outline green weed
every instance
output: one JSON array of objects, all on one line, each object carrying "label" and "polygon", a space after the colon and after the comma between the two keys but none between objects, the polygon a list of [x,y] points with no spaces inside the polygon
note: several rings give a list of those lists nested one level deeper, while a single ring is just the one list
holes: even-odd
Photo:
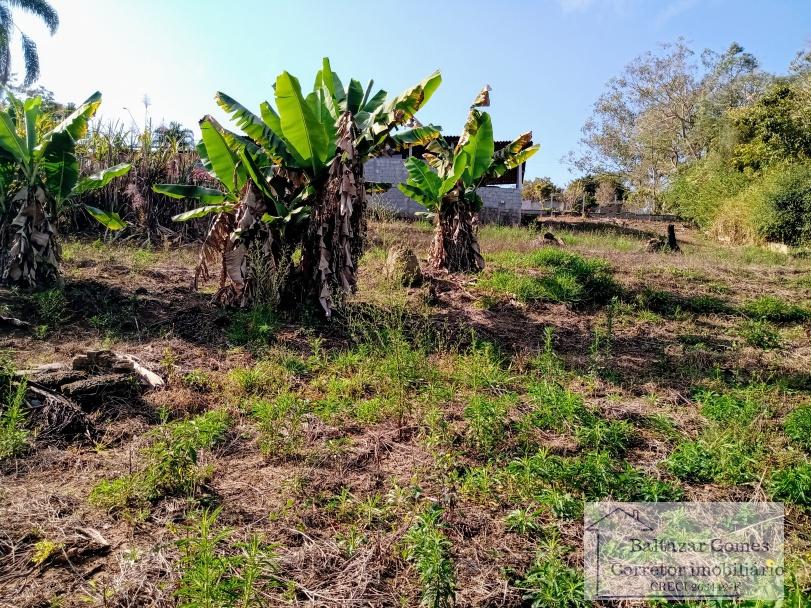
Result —
[{"label": "green weed", "polygon": [[214,410],[191,419],[163,424],[149,433],[148,444],[142,451],[146,464],[143,470],[115,479],[102,481],[92,489],[89,500],[96,506],[114,511],[125,511],[129,509],[145,509],[149,503],[170,495],[194,496],[202,485],[210,478],[212,468],[199,465],[199,450],[210,449],[224,438],[230,423],[227,412]]},{"label": "green weed", "polygon": [[795,466],[776,470],[771,475],[768,486],[769,493],[774,500],[782,501],[804,507],[811,507],[811,463],[805,462]]},{"label": "green weed", "polygon": [[52,327],[58,326],[65,322],[69,316],[68,311],[68,304],[63,290],[58,288],[54,288],[36,293],[33,296],[38,316],[42,324]]},{"label": "green weed", "polygon": [[257,306],[251,309],[234,311],[227,333],[228,341],[237,346],[247,346],[254,349],[264,347],[272,341],[279,327],[279,318],[275,309],[268,306]]},{"label": "green weed", "polygon": [[748,345],[765,350],[779,349],[781,345],[780,335],[775,327],[767,321],[761,320],[746,320],[738,326],[738,333]]},{"label": "green weed", "polygon": [[216,524],[221,511],[218,507],[215,511],[204,510],[197,520],[183,530],[184,535],[177,543],[180,554],[179,562],[180,576],[179,586],[175,594],[181,608],[249,608],[265,603],[265,588],[275,586],[275,575],[277,558],[275,546],[266,544],[257,536],[253,536],[243,543],[230,543],[231,531],[220,527]]},{"label": "green weed", "polygon": [[510,409],[517,399],[513,394],[497,398],[487,398],[477,394],[470,401],[463,414],[468,423],[468,435],[471,441],[482,454],[488,454],[497,451],[506,434],[507,417]]},{"label": "green weed", "polygon": [[602,260],[588,259],[558,249],[542,248],[518,261],[517,265],[536,268],[544,272],[541,276],[531,276],[517,273],[512,270],[497,270],[490,275],[479,279],[477,286],[482,289],[511,295],[520,301],[527,302],[542,300],[573,305],[584,305],[605,303],[618,292],[618,287],[611,274],[609,265]]},{"label": "green weed", "polygon": [[517,586],[525,592],[524,599],[533,608],[545,608],[553,606],[557,608],[584,608],[589,605],[584,598],[584,582],[582,574],[575,569],[568,566],[563,560],[566,550],[555,537],[541,544],[532,565],[521,580],[517,581]]},{"label": "green weed", "polygon": [[762,296],[744,304],[741,308],[741,312],[752,319],[760,321],[766,321],[776,323],[800,323],[811,318],[811,312],[808,308],[787,302],[780,298],[773,296]]},{"label": "green weed", "polygon": [[731,394],[721,394],[711,391],[699,391],[694,398],[701,406],[701,414],[711,420],[728,424],[736,423],[747,424],[763,411],[763,407],[758,402],[747,398],[743,399]]},{"label": "green weed", "polygon": [[592,423],[595,419],[594,415],[585,407],[582,397],[553,381],[542,380],[531,382],[527,388],[527,392],[534,406],[532,411],[525,416],[523,423],[542,429],[561,431],[573,428],[578,425]]},{"label": "green weed", "polygon": [[419,576],[422,590],[421,604],[429,608],[450,608],[454,603],[456,586],[453,563],[450,558],[451,544],[443,532],[442,511],[438,506],[431,506],[418,516],[416,523],[407,532],[403,541],[405,558],[413,563]]},{"label": "green weed", "polygon": [[27,383],[24,379],[14,387],[10,385],[6,388],[8,392],[5,407],[0,414],[0,460],[19,456],[27,450],[30,433],[25,427],[27,416],[23,408],[27,387]]},{"label": "green weed", "polygon": [[788,437],[809,452],[811,452],[811,404],[807,404],[796,408],[787,416],[784,425],[785,432]]},{"label": "green weed", "polygon": [[516,509],[507,514],[505,521],[505,526],[507,530],[511,531],[523,536],[527,536],[538,532],[540,529],[539,515],[536,511],[529,509]]},{"label": "green weed", "polygon": [[295,454],[305,441],[302,426],[303,415],[307,412],[306,404],[294,394],[287,392],[283,392],[271,400],[260,399],[253,402],[250,408],[253,416],[258,420],[260,433],[260,448],[263,454],[270,456],[284,457]]},{"label": "green weed", "polygon": [[618,455],[624,453],[631,441],[635,433],[635,427],[627,421],[621,420],[612,421],[596,420],[593,424],[576,428],[576,436],[581,447],[597,450],[604,450],[614,455]]}]

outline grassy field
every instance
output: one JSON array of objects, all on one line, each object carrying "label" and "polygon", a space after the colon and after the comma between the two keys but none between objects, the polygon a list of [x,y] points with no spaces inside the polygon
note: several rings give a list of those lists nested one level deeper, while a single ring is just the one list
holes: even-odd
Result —
[{"label": "grassy field", "polygon": [[[382,273],[388,246],[404,242],[424,261],[431,238],[430,225],[373,222],[369,250],[362,261],[360,288],[330,324],[304,309],[291,319],[266,309],[237,312],[218,308],[190,288],[196,250],[151,251],[93,243],[69,243],[65,248],[66,286],[39,294],[0,292],[0,314],[28,320],[32,328],[7,332],[0,342],[6,369],[26,369],[101,347],[135,355],[167,379],[167,387],[127,401],[105,403],[88,415],[99,431],[91,440],[69,440],[38,431],[11,390],[0,418],[0,606],[431,606],[583,606],[582,543],[584,501],[600,499],[659,501],[780,501],[786,503],[786,606],[808,606],[811,594],[811,261],[751,248],[724,248],[680,227],[683,254],[644,253],[645,235],[610,224],[598,231],[557,230],[565,248],[539,248],[530,229],[484,226],[479,233],[488,268],[480,277],[431,275],[420,288],[402,288]],[[82,550],[95,531],[108,543],[104,550]]]}]

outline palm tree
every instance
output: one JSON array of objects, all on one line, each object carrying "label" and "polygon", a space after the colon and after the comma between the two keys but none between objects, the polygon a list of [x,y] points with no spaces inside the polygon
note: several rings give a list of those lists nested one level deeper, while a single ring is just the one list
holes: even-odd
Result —
[{"label": "palm tree", "polygon": [[[45,0],[0,0],[0,85],[6,85],[11,77],[11,57],[10,46],[15,26],[11,9],[19,9],[38,16],[46,24],[52,36],[56,31],[59,24],[59,17],[54,8]],[[25,77],[22,85],[26,88],[38,79],[40,70],[39,60],[36,43],[20,30],[25,67]]]}]

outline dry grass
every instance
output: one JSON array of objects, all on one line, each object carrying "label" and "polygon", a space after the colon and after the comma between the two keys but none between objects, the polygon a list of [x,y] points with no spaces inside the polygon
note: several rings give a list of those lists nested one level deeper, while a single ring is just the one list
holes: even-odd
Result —
[{"label": "dry grass", "polygon": [[[782,419],[811,396],[811,335],[802,323],[780,326],[781,349],[765,351],[743,344],[737,337],[741,305],[767,292],[794,304],[811,299],[811,287],[798,280],[811,269],[811,262],[753,250],[722,248],[681,227],[684,255],[644,254],[644,238],[606,231],[557,230],[570,252],[607,260],[624,292],[612,310],[597,305],[580,309],[543,301],[526,304],[481,294],[475,277],[430,276],[426,286],[409,290],[387,282],[381,272],[386,249],[395,242],[408,244],[424,261],[432,236],[427,224],[372,223],[372,247],[362,262],[359,293],[347,302],[342,322],[325,326],[307,319],[283,320],[266,344],[237,347],[228,343],[228,315],[188,289],[195,253],[152,253],[82,244],[67,247],[69,320],[44,341],[22,333],[0,339],[0,349],[11,350],[18,365],[66,359],[106,338],[89,320],[111,301],[115,311],[134,298],[132,324],[116,323],[115,348],[134,354],[170,380],[167,389],[148,394],[138,407],[110,409],[97,419],[103,432],[98,445],[36,442],[33,453],[0,467],[0,606],[172,606],[179,579],[178,525],[192,522],[202,508],[217,505],[222,509],[218,524],[233,531],[222,551],[232,554],[254,533],[275,544],[276,564],[261,574],[264,606],[416,605],[422,593],[416,562],[404,558],[403,540],[424,508],[438,504],[456,583],[456,606],[523,606],[521,579],[531,570],[537,548],[553,533],[567,549],[561,563],[576,570],[582,553],[579,517],[557,515],[549,491],[581,498],[566,478],[532,493],[508,475],[510,463],[542,446],[579,476],[589,473],[582,421],[551,428],[525,426],[537,405],[537,382],[551,379],[579,398],[597,420],[632,424],[633,440],[614,445],[613,465],[627,461],[639,475],[638,487],[662,480],[691,500],[765,500],[772,469],[796,463],[803,456],[781,433]],[[157,499],[147,511],[122,515],[93,508],[86,499],[99,481],[129,474],[140,467],[144,437],[164,416],[177,421],[217,408],[227,408],[234,420],[226,441],[200,458],[214,470],[210,482],[194,496]],[[755,481],[735,484],[678,480],[664,464],[680,442],[705,437],[709,425],[693,392],[698,386],[726,393],[757,385],[770,413],[761,426],[772,447]],[[532,271],[515,262],[533,251],[534,232],[527,229],[481,227],[480,244],[491,262],[519,273]],[[809,586],[808,512],[791,506],[787,521],[789,551],[804,586]],[[507,526],[507,515],[519,508],[537,511],[538,532],[522,534]],[[10,312],[24,318],[32,312],[16,294],[1,294]],[[644,289],[672,294],[669,305],[639,304]],[[89,551],[85,529],[97,531],[109,546]],[[488,419],[488,403],[509,404],[504,418]],[[552,328],[551,353],[547,351],[547,328]],[[714,297],[730,309],[713,309]],[[279,398],[297,398],[295,407]]]}]

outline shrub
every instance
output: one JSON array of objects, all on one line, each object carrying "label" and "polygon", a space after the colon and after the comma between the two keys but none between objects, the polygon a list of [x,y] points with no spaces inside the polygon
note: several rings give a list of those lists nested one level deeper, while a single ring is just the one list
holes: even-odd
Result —
[{"label": "shrub", "polygon": [[799,245],[811,240],[811,163],[776,166],[770,170],[765,178],[765,188],[763,193],[764,213],[758,216],[758,231],[765,240],[782,242],[791,245]]},{"label": "shrub", "polygon": [[807,451],[811,452],[811,405],[803,405],[792,411],[786,418],[784,426],[786,435],[792,440],[803,447]]},{"label": "shrub", "polygon": [[693,220],[703,228],[709,227],[718,214],[724,200],[745,188],[749,179],[742,173],[726,166],[722,158],[716,155],[711,155],[706,159],[683,167],[672,179],[670,186],[665,194],[665,206],[685,218]]}]

